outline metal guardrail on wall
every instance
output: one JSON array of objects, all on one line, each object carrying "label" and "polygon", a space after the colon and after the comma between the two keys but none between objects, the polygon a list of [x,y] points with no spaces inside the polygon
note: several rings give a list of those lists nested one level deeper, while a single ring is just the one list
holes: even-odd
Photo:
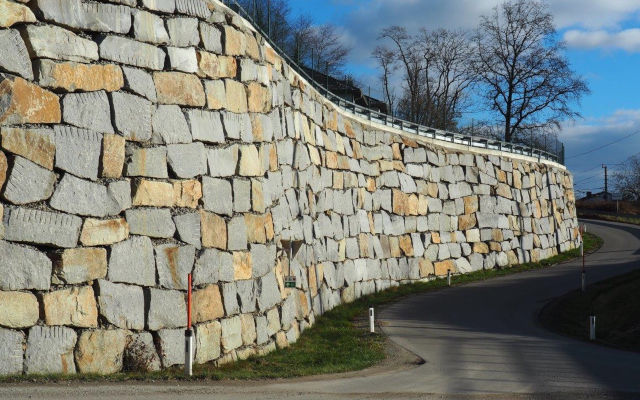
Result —
[{"label": "metal guardrail on wall", "polygon": [[557,154],[522,144],[502,141],[484,137],[467,135],[428,127],[401,119],[358,105],[332,93],[328,88],[317,82],[284,51],[263,30],[250,13],[245,10],[236,0],[222,0],[222,2],[247,20],[297,73],[306,79],[318,92],[343,109],[357,116],[410,133],[437,140],[473,147],[495,150],[542,159],[564,164],[564,146],[561,142],[559,148],[556,143]]}]

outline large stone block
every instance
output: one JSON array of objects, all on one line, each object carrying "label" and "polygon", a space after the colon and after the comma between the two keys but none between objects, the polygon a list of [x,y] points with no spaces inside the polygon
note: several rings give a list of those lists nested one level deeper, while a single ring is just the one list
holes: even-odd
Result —
[{"label": "large stone block", "polygon": [[164,368],[172,367],[173,365],[184,364],[184,329],[164,329],[157,332],[157,341],[159,354]]},{"label": "large stone block", "polygon": [[[8,167],[7,157],[6,156],[4,152],[0,151],[0,189],[3,187],[6,180],[6,175]],[[2,231],[0,231],[0,239],[2,235]]]},{"label": "large stone block", "polygon": [[192,140],[190,132],[184,115],[178,106],[172,105],[161,105],[156,108],[153,115],[152,122],[153,134],[152,139],[154,143],[172,144],[181,143],[190,143]]},{"label": "large stone block", "polygon": [[215,177],[230,177],[236,174],[239,157],[238,145],[234,145],[226,148],[209,149],[208,154],[209,175]]},{"label": "large stone block", "polygon": [[216,54],[222,54],[222,34],[220,30],[216,27],[212,25],[205,22],[200,22],[200,35],[202,39],[202,42],[206,50]]},{"label": "large stone block", "polygon": [[188,48],[168,47],[167,50],[169,58],[169,69],[176,71],[180,71],[190,73],[194,73],[198,72],[198,62],[195,48],[192,47]]},{"label": "large stone block", "polygon": [[252,145],[242,146],[240,149],[240,157],[239,174],[243,176],[258,177],[264,175],[263,164],[260,156],[256,147]]},{"label": "large stone block", "polygon": [[162,70],[164,66],[166,54],[159,48],[153,45],[139,42],[131,39],[117,36],[107,36],[100,44],[100,57],[103,59],[113,61],[124,64],[155,70]]},{"label": "large stone block", "polygon": [[141,69],[123,66],[122,70],[124,74],[125,82],[125,88],[134,93],[144,97],[153,102],[157,102],[157,97],[152,75]]},{"label": "large stone block", "polygon": [[[252,128],[251,119],[248,114],[236,114],[228,112],[223,112],[223,120],[226,136],[231,139],[243,139],[243,141],[250,142],[252,141]],[[294,152],[292,148],[290,152]]]},{"label": "large stone block", "polygon": [[4,217],[5,235],[5,239],[11,241],[33,243],[47,245],[51,245],[56,247],[71,248],[76,247],[82,222],[81,218],[67,214],[47,212],[38,210],[15,207],[6,208]]},{"label": "large stone block", "polygon": [[73,93],[65,95],[63,99],[63,115],[64,121],[70,124],[102,133],[114,133],[113,127],[111,123],[111,110],[108,98],[105,91],[96,91],[98,92]]},{"label": "large stone block", "polygon": [[207,323],[198,325],[195,328],[195,337],[196,347],[195,362],[201,364],[219,358],[221,354],[220,344],[221,340],[221,324],[217,321]]},{"label": "large stone block", "polygon": [[46,325],[62,325],[86,328],[97,327],[97,321],[98,311],[93,289],[89,286],[83,287],[75,287],[51,292],[43,294],[43,306]]},{"label": "large stone block", "polygon": [[186,117],[190,127],[193,140],[209,143],[224,143],[225,141],[221,117],[219,113],[195,109],[186,111]]},{"label": "large stone block", "polygon": [[246,39],[245,35],[241,32],[229,25],[224,25],[224,54],[232,56],[242,56],[245,54],[247,46]]},{"label": "large stone block", "polygon": [[126,210],[126,218],[129,225],[131,234],[147,236],[155,238],[173,238],[175,231],[175,226],[172,219],[170,210],[166,209],[135,209],[135,210]]},{"label": "large stone block", "polygon": [[[27,79],[33,80],[33,70],[25,44],[18,31],[13,29],[0,30],[0,68],[9,72],[18,74]],[[0,3],[0,19],[7,18],[3,14],[6,2]],[[16,3],[7,3],[11,5]],[[2,25],[0,21],[0,26]]]},{"label": "large stone block", "polygon": [[52,195],[56,178],[55,174],[51,171],[41,167],[30,161],[21,157],[15,157],[14,163],[4,191],[4,198],[14,204],[21,205],[40,201],[48,199]]},{"label": "large stone block", "polygon": [[126,176],[141,176],[155,178],[168,178],[167,159],[167,152],[166,147],[156,147],[154,148],[135,148],[127,149],[129,160],[126,167]]},{"label": "large stone block", "polygon": [[157,352],[156,351],[152,335],[146,331],[141,333],[131,335],[130,340],[125,350],[123,361],[123,368],[128,371],[143,372],[148,372],[160,370],[161,366],[161,362]]},{"label": "large stone block", "polygon": [[83,331],[78,340],[75,356],[77,366],[79,373],[96,374],[109,374],[120,372],[123,366],[123,357],[129,334],[126,331],[119,329],[113,330],[91,330]]},{"label": "large stone block", "polygon": [[208,6],[206,1],[202,0],[176,0],[176,12],[204,19],[208,19],[210,17],[211,13]]},{"label": "large stone block", "polygon": [[98,45],[91,40],[82,38],[72,32],[54,25],[27,25],[23,32],[27,47],[32,57],[37,58],[44,58],[82,62],[98,61]]},{"label": "large stone block", "polygon": [[228,318],[221,320],[221,326],[222,330],[221,341],[222,346],[225,352],[228,352],[237,348],[241,347],[243,345],[242,336],[242,324],[240,316]]},{"label": "large stone block", "polygon": [[76,344],[77,336],[73,329],[64,327],[57,327],[35,326],[29,330],[25,355],[24,366],[25,373],[30,374],[43,374],[62,373],[67,374],[76,372],[73,352]]},{"label": "large stone block", "polygon": [[78,178],[70,174],[66,174],[58,185],[50,203],[51,207],[57,210],[85,216],[102,217],[119,214],[121,210],[120,205],[109,190],[103,185]]},{"label": "large stone block", "polygon": [[154,181],[142,179],[143,180],[138,181],[135,187],[135,193],[132,201],[134,206],[170,207],[173,207],[175,202],[173,185],[171,183],[158,181]]},{"label": "large stone block", "polygon": [[206,286],[204,289],[194,291],[193,295],[192,310],[194,323],[205,322],[218,319],[224,316],[224,309],[219,286],[214,284]]},{"label": "large stone block", "polygon": [[100,315],[105,318],[108,322],[122,329],[129,329],[140,330],[144,329],[145,323],[145,304],[143,290],[141,287],[121,284],[115,284],[105,280],[98,280],[98,302]]},{"label": "large stone block", "polygon": [[0,257],[3,261],[0,265],[0,290],[20,290],[25,289],[48,290],[50,286],[50,280],[52,264],[48,257],[45,254],[33,249],[13,244],[0,240]]},{"label": "large stone block", "polygon": [[158,11],[165,13],[173,14],[175,10],[175,0],[142,0],[142,5],[146,8],[151,10]]},{"label": "large stone block", "polygon": [[39,59],[36,64],[37,77],[39,85],[56,89],[62,89],[68,92],[81,91],[95,91],[104,90],[110,92],[118,90],[122,88],[124,84],[124,80],[122,71],[120,67],[114,64],[96,65],[83,64],[72,62],[57,62],[45,59]]},{"label": "large stone block", "polygon": [[274,273],[269,273],[257,281],[256,290],[257,299],[259,310],[263,312],[273,307],[280,302],[281,298],[280,290]]},{"label": "large stone block", "polygon": [[234,281],[234,271],[232,255],[228,253],[219,251],[214,249],[206,249],[196,261],[193,274],[193,281],[194,285],[200,285],[220,282],[230,282]]},{"label": "large stone block", "polygon": [[0,308],[0,326],[11,328],[27,328],[37,324],[39,317],[39,307],[37,299],[33,294],[26,292],[4,291],[0,291],[0,304],[3,304]]},{"label": "large stone block", "polygon": [[178,207],[195,209],[199,206],[199,201],[202,197],[202,186],[198,179],[193,179],[189,180],[173,181],[174,196],[175,206]]},{"label": "large stone block", "polygon": [[2,148],[12,153],[25,158],[47,169],[52,170],[54,161],[55,151],[55,147],[53,131],[49,129],[32,129],[10,128],[1,128]]},{"label": "large stone block", "polygon": [[116,179],[121,178],[125,159],[125,151],[126,141],[122,136],[114,134],[105,134],[103,137],[101,164],[101,177]]},{"label": "large stone block", "polygon": [[247,94],[246,89],[243,83],[229,79],[225,79],[226,103],[226,109],[231,112],[238,114],[243,114],[248,112]]},{"label": "large stone block", "polygon": [[142,142],[148,141],[152,135],[152,116],[154,109],[151,102],[147,99],[130,94],[120,92],[116,92],[111,95],[113,106],[115,126],[118,132],[124,136],[127,140]]},{"label": "large stone block", "polygon": [[27,7],[23,5],[6,0],[0,0],[0,27],[5,28],[11,27],[15,24],[23,22],[28,23],[33,23],[37,21],[32,11]]},{"label": "large stone block", "polygon": [[196,46],[200,43],[200,36],[198,30],[198,20],[194,18],[177,17],[166,20],[169,36],[169,43],[173,46],[181,47]]},{"label": "large stone block", "polygon": [[52,280],[53,284],[77,284],[105,278],[107,271],[107,253],[106,249],[100,248],[77,248],[64,250],[54,264],[54,274]]},{"label": "large stone block", "polygon": [[56,148],[56,155],[55,166],[77,176],[93,180],[97,179],[100,160],[102,140],[102,134],[87,130],[69,126],[57,125],[54,129],[54,133]]},{"label": "large stone block", "polygon": [[188,286],[188,275],[192,271],[195,259],[195,247],[189,245],[183,246],[172,244],[165,244],[155,246],[156,264],[160,287],[171,289],[187,290]]},{"label": "large stone block", "polygon": [[143,286],[155,286],[156,282],[156,272],[153,246],[150,239],[144,236],[138,237],[136,236],[126,241],[113,245],[111,251],[107,279],[113,282],[120,282],[140,285]]},{"label": "large stone block", "polygon": [[204,106],[206,102],[204,90],[201,82],[195,75],[178,72],[156,72],[153,77],[156,88],[158,102],[162,104],[173,104],[200,107]]},{"label": "large stone block", "polygon": [[226,221],[221,217],[217,215],[203,211],[201,213],[201,229],[202,245],[205,247],[223,249],[223,250],[227,249],[227,228]]},{"label": "large stone block", "polygon": [[3,100],[0,109],[0,125],[51,123],[59,123],[61,119],[61,110],[58,96],[53,93],[43,89],[23,79],[0,73],[0,96]]},{"label": "large stone block", "polygon": [[86,3],[79,0],[67,0],[63,2],[56,0],[37,0],[35,5],[44,20],[52,22],[77,29],[101,32],[112,32],[124,34],[129,32],[131,25],[131,9],[123,6],[99,3]]},{"label": "large stone block", "polygon": [[124,218],[105,220],[100,220],[87,218],[84,223],[80,239],[81,243],[85,246],[97,246],[108,245],[120,242],[128,238],[129,236],[129,228],[128,224]]},{"label": "large stone block", "polygon": [[204,144],[200,143],[192,143],[188,144],[176,144],[167,146],[167,157],[169,165],[174,173],[179,178],[192,178],[201,175],[205,175],[207,172],[207,159]]},{"label": "large stone block", "polygon": [[145,11],[137,10],[134,12],[133,25],[133,31],[135,39],[145,42],[156,44],[167,44],[169,41],[169,36],[165,28],[164,22],[162,18],[154,14]]},{"label": "large stone block", "polygon": [[202,247],[201,238],[201,218],[200,214],[196,212],[178,215],[173,217],[179,239],[183,242],[193,245],[196,249],[200,249]]},{"label": "large stone block", "polygon": [[226,180],[207,177],[206,176],[202,178],[203,200],[204,208],[209,211],[219,214],[231,216],[233,212],[233,202],[232,187],[230,182]]},{"label": "large stone block", "polygon": [[247,241],[247,230],[244,217],[242,216],[236,216],[229,221],[228,226],[228,244],[227,246],[228,250],[246,250],[248,242]]},{"label": "large stone block", "polygon": [[7,375],[15,375],[23,373],[23,360],[24,348],[23,350],[25,335],[20,331],[10,330],[0,328],[0,376]]},{"label": "large stone block", "polygon": [[[197,55],[198,57],[199,75],[214,79],[227,78],[235,78],[237,74],[237,62],[234,57],[222,56],[203,51],[198,51]],[[222,85],[223,93],[224,91],[224,84],[221,80]],[[210,90],[206,87],[207,92]]]},{"label": "large stone block", "polygon": [[176,328],[185,327],[187,323],[187,312],[184,292],[177,291],[154,289],[149,289],[149,308],[147,318],[147,329],[154,331],[169,328]]},{"label": "large stone block", "polygon": [[226,91],[224,81],[220,80],[206,80],[205,83],[205,88],[207,100],[207,108],[214,110],[218,110],[226,108]]}]

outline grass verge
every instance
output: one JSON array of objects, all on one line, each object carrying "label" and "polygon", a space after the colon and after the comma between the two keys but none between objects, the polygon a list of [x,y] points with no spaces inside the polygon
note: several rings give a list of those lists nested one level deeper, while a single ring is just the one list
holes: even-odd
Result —
[{"label": "grass verge", "polygon": [[[105,382],[183,380],[267,379],[296,377],[361,370],[372,366],[385,359],[385,336],[377,334],[371,334],[359,327],[356,320],[366,318],[369,307],[380,307],[407,296],[445,288],[447,284],[446,279],[437,279],[427,282],[421,282],[404,285],[363,297],[352,303],[339,306],[318,318],[314,326],[304,332],[296,343],[287,348],[278,350],[262,357],[256,357],[219,367],[209,364],[195,365],[193,378],[185,378],[181,368],[176,368],[150,373],[121,373],[105,376],[81,374],[75,375],[37,375],[0,377],[0,383],[23,382],[41,383],[62,382]],[[579,249],[575,249],[536,263],[528,263],[505,269],[482,270],[467,274],[452,276],[452,285],[460,285],[525,271],[543,269],[579,256]],[[594,251],[602,245],[602,239],[588,232],[584,238],[586,252]]]},{"label": "grass verge", "polygon": [[569,293],[559,298],[544,308],[540,315],[541,322],[548,329],[568,336],[588,340],[589,326],[588,319],[590,315],[596,315],[596,341],[602,344],[627,350],[640,351],[640,297],[636,294],[640,293],[640,271],[635,271],[630,273],[599,282],[589,286],[584,294],[578,290]]},{"label": "grass verge", "polygon": [[625,223],[636,225],[640,225],[640,217],[620,216],[612,215],[590,212],[579,212],[578,215],[579,218],[583,218],[600,220]]}]

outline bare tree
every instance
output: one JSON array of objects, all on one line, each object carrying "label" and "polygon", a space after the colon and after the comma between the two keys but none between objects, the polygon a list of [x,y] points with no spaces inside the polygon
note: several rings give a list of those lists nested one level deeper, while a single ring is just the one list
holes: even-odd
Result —
[{"label": "bare tree", "polygon": [[328,74],[336,74],[342,71],[346,63],[350,48],[344,44],[342,36],[336,26],[331,24],[324,24],[317,26],[311,26],[307,39],[308,41],[303,45],[306,50],[306,58],[307,64],[313,68]]},{"label": "bare tree", "polygon": [[510,0],[495,8],[491,15],[483,16],[475,37],[477,56],[476,73],[482,85],[480,93],[484,96],[490,108],[498,113],[504,127],[504,141],[514,141],[523,129],[556,126],[564,119],[580,117],[579,113],[572,110],[572,104],[589,92],[587,84],[573,72],[563,54],[564,44],[557,40],[552,17],[543,2],[535,0]]},{"label": "bare tree", "polygon": [[395,60],[396,60],[396,54],[391,50],[382,46],[377,46],[373,52],[373,56],[377,61],[382,71],[380,78],[383,88],[383,92],[389,112],[393,115],[393,113],[396,101],[396,96],[391,86],[391,78],[397,67]]},{"label": "bare tree", "polygon": [[614,186],[619,193],[621,193],[625,200],[634,200],[632,201],[640,200],[640,155],[636,155],[627,159],[620,170],[613,174]]},{"label": "bare tree", "polygon": [[263,31],[267,33],[270,37],[280,48],[285,49],[287,46],[292,27],[290,21],[291,17],[290,15],[291,11],[288,0],[236,0],[245,11],[250,15]]}]

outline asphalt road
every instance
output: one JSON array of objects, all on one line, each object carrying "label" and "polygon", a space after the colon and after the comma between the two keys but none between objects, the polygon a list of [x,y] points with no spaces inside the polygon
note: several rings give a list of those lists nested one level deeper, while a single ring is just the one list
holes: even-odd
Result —
[{"label": "asphalt road", "polygon": [[[285,381],[270,383],[188,384],[136,385],[132,384],[51,386],[39,387],[26,385],[0,387],[0,397],[25,398],[71,398],[169,399],[177,397],[199,399],[251,399],[256,398],[279,399],[306,398],[321,399],[346,398],[373,399],[400,398],[473,398],[509,399],[604,398],[640,398],[640,353],[625,352],[553,334],[539,326],[536,317],[540,309],[551,299],[579,287],[581,261],[577,260],[550,269],[528,272],[412,297],[383,310],[380,317],[386,333],[397,343],[423,358],[426,363],[413,368],[360,377]],[[640,268],[640,228],[608,222],[588,221],[588,229],[605,239],[605,244],[601,250],[587,257],[588,281],[592,282]]]}]

